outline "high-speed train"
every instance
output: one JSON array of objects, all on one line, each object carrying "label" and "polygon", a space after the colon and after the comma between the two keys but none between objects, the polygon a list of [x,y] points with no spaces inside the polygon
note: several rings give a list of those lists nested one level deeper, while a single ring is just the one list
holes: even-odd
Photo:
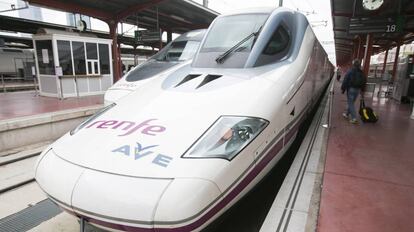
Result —
[{"label": "high-speed train", "polygon": [[193,58],[206,31],[205,29],[198,29],[183,34],[178,37],[168,44],[156,54],[147,61],[139,65],[131,70],[105,92],[104,101],[105,99],[105,106],[115,102],[119,99],[138,89],[146,83],[148,79],[162,72],[177,66],[188,64]]},{"label": "high-speed train", "polygon": [[151,231],[155,232],[180,231],[200,231],[233,205],[258,183],[280,159],[296,136],[299,126],[315,103],[333,74],[333,67],[303,14],[283,8],[244,11],[217,17],[210,26],[191,64],[155,76],[138,90],[108,106],[59,139],[45,150],[37,162],[35,178],[48,197],[69,213],[96,226],[113,231]]}]

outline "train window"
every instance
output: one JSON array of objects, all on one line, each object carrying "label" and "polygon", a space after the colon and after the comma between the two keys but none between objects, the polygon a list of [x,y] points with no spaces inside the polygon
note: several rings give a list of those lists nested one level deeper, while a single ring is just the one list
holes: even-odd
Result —
[{"label": "train window", "polygon": [[39,72],[40,74],[51,75],[55,75],[55,70],[54,59],[52,49],[52,41],[50,40],[36,40],[36,50],[38,61],[39,68]]},{"label": "train window", "polygon": [[258,59],[255,66],[259,66],[271,63],[278,61],[284,57],[288,53],[290,41],[290,37],[289,33],[286,29],[285,26],[281,25],[275,31],[272,35],[269,41],[266,45],[261,55]]},{"label": "train window", "polygon": [[109,49],[107,44],[100,44],[98,45],[99,49],[99,59],[100,73],[103,74],[110,74],[110,68],[109,53]]},{"label": "train window", "polygon": [[74,66],[75,74],[78,75],[86,75],[86,66],[85,55],[84,42],[77,42],[73,41],[72,44],[72,50],[73,54]]},{"label": "train window", "polygon": [[199,41],[184,40],[182,41],[177,41],[173,42],[158,53],[151,59],[155,59],[158,61],[185,61],[191,59],[195,54],[197,50],[200,43]]},{"label": "train window", "polygon": [[73,75],[72,61],[71,54],[70,42],[69,41],[57,40],[57,44],[59,61],[59,66],[62,67],[63,75]]},{"label": "train window", "polygon": [[[220,17],[214,22],[204,40],[203,46],[202,46],[193,63],[193,67],[214,68],[220,67],[221,68],[243,68],[250,54],[250,52],[254,44],[256,34],[265,23],[269,15],[267,14],[242,14],[238,15],[235,15]],[[217,63],[217,59],[234,47],[235,47],[233,51],[229,53],[227,53],[226,58]]]}]

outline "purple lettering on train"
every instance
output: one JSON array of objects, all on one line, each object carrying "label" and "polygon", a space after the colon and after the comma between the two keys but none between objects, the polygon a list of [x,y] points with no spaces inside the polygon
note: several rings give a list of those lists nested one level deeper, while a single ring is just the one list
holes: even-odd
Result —
[{"label": "purple lettering on train", "polygon": [[165,131],[166,127],[159,125],[155,124],[156,119],[150,119],[140,122],[125,121],[111,120],[99,120],[92,123],[85,128],[108,129],[117,130],[121,133],[117,136],[125,136],[135,133],[133,132],[141,133],[147,135],[154,136]]}]

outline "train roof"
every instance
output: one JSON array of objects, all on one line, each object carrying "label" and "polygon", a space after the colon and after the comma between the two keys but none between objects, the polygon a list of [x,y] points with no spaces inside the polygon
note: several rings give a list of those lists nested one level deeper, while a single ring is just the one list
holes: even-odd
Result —
[{"label": "train roof", "polygon": [[246,14],[257,14],[255,13],[271,14],[275,9],[279,9],[278,8],[270,7],[259,7],[257,8],[251,8],[241,9],[235,10],[227,14],[220,15],[219,17],[230,16],[228,15]]}]

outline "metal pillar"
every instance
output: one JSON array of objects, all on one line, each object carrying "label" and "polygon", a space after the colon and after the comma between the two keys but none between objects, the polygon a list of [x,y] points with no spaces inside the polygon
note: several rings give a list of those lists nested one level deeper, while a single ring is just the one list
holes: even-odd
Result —
[{"label": "metal pillar", "polygon": [[203,5],[204,7],[208,7],[208,0],[203,0]]},{"label": "metal pillar", "polygon": [[353,42],[353,49],[352,56],[352,60],[356,59],[358,57],[359,45],[359,41],[358,43],[355,39]]},{"label": "metal pillar", "polygon": [[279,7],[282,7],[283,5],[283,0],[279,0]]},{"label": "metal pillar", "polygon": [[371,56],[372,52],[373,38],[372,34],[368,34],[366,40],[366,45],[364,55],[364,62],[363,71],[366,77],[368,76],[370,63]]},{"label": "metal pillar", "polygon": [[85,224],[85,220],[82,218],[80,218],[80,232],[85,232],[86,231],[85,228],[86,230]]},{"label": "metal pillar", "polygon": [[364,55],[364,44],[362,38],[360,38],[359,46],[358,50],[358,54],[357,58],[361,61],[363,59]]},{"label": "metal pillar", "polygon": [[167,31],[167,43],[171,42],[172,40],[172,32],[171,31]]},{"label": "metal pillar", "polygon": [[120,56],[118,48],[117,33],[117,22],[113,21],[111,21],[108,23],[110,31],[110,36],[112,40],[112,50],[113,64],[113,68],[114,82],[115,82],[120,79],[121,75],[121,69],[119,59]]},{"label": "metal pillar", "polygon": [[58,99],[63,100],[64,99],[63,88],[62,80],[62,76],[58,76],[59,82],[60,96],[60,98]]},{"label": "metal pillar", "polygon": [[2,73],[1,76],[2,84],[3,88],[3,92],[6,92],[6,89],[4,80],[4,76]]},{"label": "metal pillar", "polygon": [[394,82],[396,77],[398,64],[398,59],[400,50],[400,46],[401,44],[400,40],[398,40],[397,45],[394,61],[392,75],[392,82]]},{"label": "metal pillar", "polygon": [[136,55],[137,48],[136,50],[137,46],[135,45],[133,46],[134,60],[134,68],[137,64],[137,53]]},{"label": "metal pillar", "polygon": [[384,72],[385,74],[387,60],[388,58],[389,48],[386,49],[388,50],[386,50],[384,59],[383,66],[381,74],[381,78],[385,77],[384,76]]},{"label": "metal pillar", "polygon": [[160,35],[160,39],[159,43],[160,41],[159,50],[161,50],[163,46],[162,36],[163,32],[162,29],[159,29]]},{"label": "metal pillar", "polygon": [[35,95],[33,96],[39,96],[40,89],[38,89],[37,79],[36,75],[33,75],[33,80],[35,91]]}]

